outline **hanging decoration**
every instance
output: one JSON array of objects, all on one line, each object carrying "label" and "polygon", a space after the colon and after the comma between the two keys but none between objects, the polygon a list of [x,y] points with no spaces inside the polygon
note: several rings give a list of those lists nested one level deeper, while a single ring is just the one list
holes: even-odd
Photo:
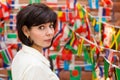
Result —
[{"label": "hanging decoration", "polygon": [[40,3],[41,0],[29,0],[29,2],[30,4],[35,3]]},{"label": "hanging decoration", "polygon": [[0,2],[0,19],[7,20],[9,19],[10,11],[11,7],[10,9],[10,5],[7,1],[3,0],[1,1]]},{"label": "hanging decoration", "polygon": [[88,0],[89,5],[90,9],[98,9],[99,7],[99,0]]},{"label": "hanging decoration", "polygon": [[[115,62],[113,60],[114,56],[114,52],[120,52],[118,47],[120,43],[120,28],[112,25],[107,24],[106,22],[101,19],[104,19],[103,16],[110,16],[110,13],[111,9],[109,8],[101,8],[101,10],[102,10],[99,18],[97,19],[88,13],[80,4],[75,1],[77,0],[66,0],[66,7],[62,8],[63,7],[59,7],[59,10],[57,11],[58,17],[58,28],[55,36],[54,37],[53,44],[50,50],[57,51],[58,51],[58,54],[53,56],[50,52],[49,50],[44,50],[43,54],[47,57],[51,55],[52,58],[57,59],[55,60],[56,66],[55,70],[56,69],[64,68],[64,70],[70,70],[70,80],[77,80],[81,78],[81,67],[74,65],[74,69],[71,70],[70,65],[72,61],[73,57],[73,55],[82,56],[84,56],[84,63],[85,61],[84,67],[86,67],[86,65],[90,64],[90,69],[92,72],[92,76],[93,80],[98,79],[103,79],[104,76],[106,80],[107,79],[108,79],[111,73],[114,77],[114,73],[116,75],[115,80],[119,80],[119,78],[118,74],[120,71],[118,67],[111,65]],[[11,49],[13,48],[9,47],[6,47],[8,48],[2,49],[0,51],[1,57],[3,58],[3,62],[7,65],[9,65],[11,62],[14,56]],[[6,34],[5,34],[6,40],[11,43],[11,41],[16,42],[16,45],[18,41],[17,38],[17,34],[15,33],[8,33]],[[95,58],[98,58],[95,56],[101,55],[102,52],[105,52],[105,56],[104,65],[105,67],[103,68],[97,63]],[[97,9],[99,8],[98,1],[99,0],[89,0],[89,5],[91,9]],[[7,16],[4,16],[3,13],[1,9],[0,13],[1,12],[0,15],[1,21],[0,25],[5,22],[1,20],[4,18],[4,19],[9,16],[9,15],[6,14],[9,13],[9,8],[7,7],[3,8],[6,9],[4,11]],[[47,3],[55,5],[52,7],[58,7],[57,0],[47,0]],[[102,0],[102,1],[104,4],[104,6],[112,5],[112,4],[111,0]],[[11,20],[10,25],[11,25],[10,28],[12,30],[16,30],[14,29],[13,28],[14,22],[12,22],[14,19],[14,17],[10,15],[10,19]],[[40,3],[40,0],[29,0],[30,4],[35,3]],[[0,35],[5,33],[1,25],[0,28]],[[72,9],[75,10],[75,15],[73,15],[73,13]],[[2,8],[3,9],[2,5],[0,2],[0,8]],[[104,68],[104,73],[103,74],[103,70]]]}]

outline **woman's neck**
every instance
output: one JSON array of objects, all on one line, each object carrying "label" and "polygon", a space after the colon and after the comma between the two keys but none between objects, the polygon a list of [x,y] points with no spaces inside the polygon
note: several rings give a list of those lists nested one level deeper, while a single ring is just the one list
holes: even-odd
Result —
[{"label": "woman's neck", "polygon": [[37,50],[41,53],[42,53],[42,50],[43,48],[35,44],[34,43],[31,47]]}]

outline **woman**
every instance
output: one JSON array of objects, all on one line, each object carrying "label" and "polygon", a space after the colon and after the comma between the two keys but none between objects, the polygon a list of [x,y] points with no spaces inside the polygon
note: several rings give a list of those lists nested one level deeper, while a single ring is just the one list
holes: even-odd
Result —
[{"label": "woman", "polygon": [[40,3],[35,3],[27,6],[20,11],[18,12],[17,17],[17,24],[18,36],[22,43],[23,43],[22,48],[15,56],[12,63],[12,76],[13,80],[59,80],[57,76],[53,73],[51,69],[50,70],[49,60],[42,55],[42,52],[43,48],[46,48],[50,46],[52,42],[56,25],[57,19],[57,14],[50,8],[44,4]]}]

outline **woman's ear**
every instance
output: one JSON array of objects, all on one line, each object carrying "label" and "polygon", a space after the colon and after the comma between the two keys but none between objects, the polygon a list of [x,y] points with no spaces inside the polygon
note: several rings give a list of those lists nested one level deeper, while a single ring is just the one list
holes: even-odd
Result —
[{"label": "woman's ear", "polygon": [[22,30],[24,34],[28,39],[29,36],[29,28],[28,30],[27,26],[23,26],[22,29]]}]

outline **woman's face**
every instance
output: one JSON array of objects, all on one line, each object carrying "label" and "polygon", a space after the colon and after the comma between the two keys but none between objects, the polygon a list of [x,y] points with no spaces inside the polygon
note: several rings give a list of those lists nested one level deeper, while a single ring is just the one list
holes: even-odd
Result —
[{"label": "woman's face", "polygon": [[30,39],[34,42],[32,46],[34,48],[38,49],[39,50],[46,47],[49,47],[51,44],[52,39],[54,35],[54,30],[53,23],[46,23],[44,24],[43,24],[36,26],[31,27],[30,31],[29,29],[29,35]]}]

